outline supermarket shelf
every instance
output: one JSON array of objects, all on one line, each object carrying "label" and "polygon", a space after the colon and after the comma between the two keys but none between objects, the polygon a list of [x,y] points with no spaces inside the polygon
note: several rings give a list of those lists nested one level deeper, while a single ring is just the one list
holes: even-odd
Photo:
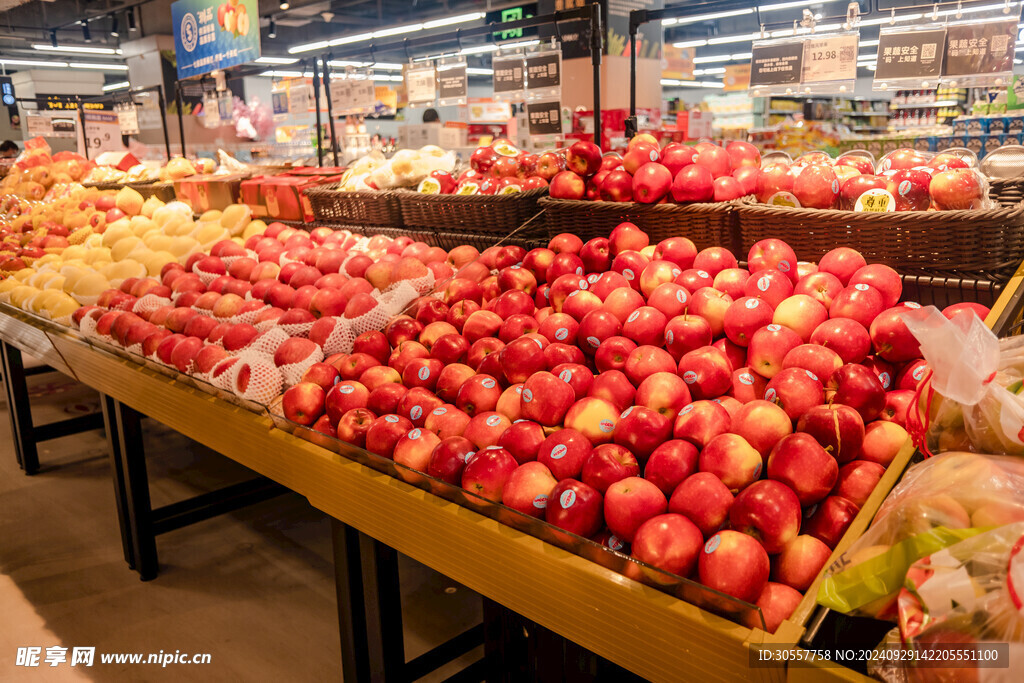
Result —
[{"label": "supermarket shelf", "polygon": [[961,106],[963,103],[958,100],[939,100],[939,101],[924,103],[894,103],[890,105],[890,109],[910,109],[931,108],[948,107]]},{"label": "supermarket shelf", "polygon": [[888,117],[890,112],[884,111],[882,112],[840,112],[843,116],[858,117],[878,117],[883,116]]},{"label": "supermarket shelf", "polygon": [[711,113],[714,118],[729,118],[743,116],[749,116],[751,117],[755,115],[755,112],[751,111],[736,112],[728,113],[716,113],[712,111]]},{"label": "supermarket shelf", "polygon": [[769,109],[766,114],[781,114],[786,115],[797,114],[801,114],[803,110],[775,110]]}]

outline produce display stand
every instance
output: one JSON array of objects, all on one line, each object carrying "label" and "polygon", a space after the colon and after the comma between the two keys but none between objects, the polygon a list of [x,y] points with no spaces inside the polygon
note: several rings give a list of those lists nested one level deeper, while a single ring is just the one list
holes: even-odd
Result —
[{"label": "produce display stand", "polygon": [[[781,681],[787,670],[748,668],[750,645],[797,643],[815,608],[813,586],[791,619],[773,635],[744,627],[477,513],[273,427],[272,419],[206,394],[195,387],[99,349],[71,329],[0,304],[0,337],[8,345],[31,353],[105,395],[115,470],[125,476],[118,493],[128,561],[140,562],[141,537],[154,530],[141,528],[130,512],[149,503],[139,499],[138,469],[116,461],[136,448],[138,426],[133,413],[147,415],[251,469],[272,482],[305,496],[311,504],[340,522],[335,531],[341,613],[347,672],[368,671],[375,652],[379,663],[388,660],[386,643],[384,614],[396,609],[380,602],[388,548],[411,557],[541,626],[649,680],[676,680],[687,674],[727,679],[756,677]],[[872,514],[900,474],[913,449],[903,450],[836,550],[837,554],[867,527]],[[1012,324],[1023,306],[1024,266],[1011,279],[988,322],[1000,325]],[[855,673],[840,668],[792,669],[787,674],[795,680],[805,674],[849,679]],[[476,631],[445,647],[448,653],[477,642],[482,632]],[[371,598],[361,605],[350,597],[368,590]],[[187,512],[176,518],[184,523],[196,520]],[[362,632],[377,645],[358,642]],[[211,508],[194,516],[205,518],[216,512]]]}]

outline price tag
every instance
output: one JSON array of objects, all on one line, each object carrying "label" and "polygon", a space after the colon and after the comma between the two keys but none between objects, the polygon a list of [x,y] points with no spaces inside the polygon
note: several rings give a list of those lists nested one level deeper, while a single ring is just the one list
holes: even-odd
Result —
[{"label": "price tag", "polygon": [[111,151],[124,151],[117,115],[112,112],[84,112],[84,123],[85,143],[91,158],[100,153]]},{"label": "price tag", "polygon": [[376,104],[376,93],[374,84],[371,79],[354,80],[351,85],[351,96],[353,105],[359,113],[371,113],[375,110]]},{"label": "price tag", "polygon": [[134,105],[130,104],[117,110],[118,126],[122,135],[134,135],[139,133],[139,124],[137,108]]},{"label": "price tag", "polygon": [[203,97],[203,124],[205,128],[215,128],[221,126],[221,119],[220,115],[219,102],[215,92],[206,92]]},{"label": "price tag", "polygon": [[854,209],[855,212],[895,212],[895,200],[892,194],[883,188],[873,188],[866,191],[858,197]]},{"label": "price tag", "polygon": [[560,100],[543,102],[531,102],[526,105],[528,120],[528,128],[530,136],[539,135],[557,135],[562,133],[561,111]]},{"label": "price tag", "polygon": [[26,131],[29,137],[48,137],[52,136],[53,132],[52,122],[48,116],[33,114],[27,114],[25,118],[26,127]]},{"label": "price tag", "polygon": [[293,84],[288,90],[288,112],[292,115],[302,115],[309,113],[310,101],[309,88],[304,84]]},{"label": "price tag", "polygon": [[412,104],[433,104],[436,98],[436,77],[434,67],[423,69],[410,69],[406,71],[405,78],[408,102]]},{"label": "price tag", "polygon": [[804,40],[801,83],[818,83],[832,81],[855,80],[857,72],[856,64],[858,49],[858,34],[838,34],[819,39]]}]

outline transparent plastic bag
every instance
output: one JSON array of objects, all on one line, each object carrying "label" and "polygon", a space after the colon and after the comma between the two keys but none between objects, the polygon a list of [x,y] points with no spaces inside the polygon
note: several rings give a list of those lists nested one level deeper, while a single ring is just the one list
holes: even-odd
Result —
[{"label": "transparent plastic bag", "polygon": [[892,620],[896,619],[896,598],[911,565],[920,558],[976,535],[998,524],[1024,518],[1024,462],[1016,458],[950,451],[911,467],[883,503],[868,530],[828,569],[817,596],[819,603],[840,612]]},{"label": "transparent plastic bag", "polygon": [[1024,398],[1020,395],[1024,373],[1024,336],[999,340],[979,317],[969,312],[961,312],[949,320],[933,306],[905,311],[900,315],[910,331],[921,344],[921,351],[932,373],[918,388],[915,403],[917,409],[908,412],[908,429],[918,446],[928,453],[963,448],[983,453],[1024,455]]},{"label": "transparent plastic bag", "polygon": [[1024,520],[1024,506],[1017,511],[1017,521],[964,540],[916,561],[908,571],[905,584],[899,594],[897,602],[900,633],[904,641],[909,643],[939,628],[955,630],[979,638],[1000,642],[1024,642],[1024,615],[1021,611],[1024,586]]}]

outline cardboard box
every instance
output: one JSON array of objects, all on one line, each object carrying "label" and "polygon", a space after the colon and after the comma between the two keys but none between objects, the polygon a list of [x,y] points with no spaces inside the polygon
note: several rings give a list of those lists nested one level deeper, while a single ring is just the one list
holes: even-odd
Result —
[{"label": "cardboard box", "polygon": [[267,218],[278,220],[312,222],[314,217],[310,203],[305,193],[307,189],[340,181],[343,168],[337,167],[304,167],[295,169],[287,173],[274,176],[258,176],[242,181],[240,187],[241,201],[251,207],[254,217]]},{"label": "cardboard box", "polygon": [[223,210],[228,206],[238,202],[240,184],[246,176],[242,174],[216,175],[210,174],[193,176],[174,181],[174,186],[176,198],[192,207],[194,213],[201,213],[212,209]]}]

